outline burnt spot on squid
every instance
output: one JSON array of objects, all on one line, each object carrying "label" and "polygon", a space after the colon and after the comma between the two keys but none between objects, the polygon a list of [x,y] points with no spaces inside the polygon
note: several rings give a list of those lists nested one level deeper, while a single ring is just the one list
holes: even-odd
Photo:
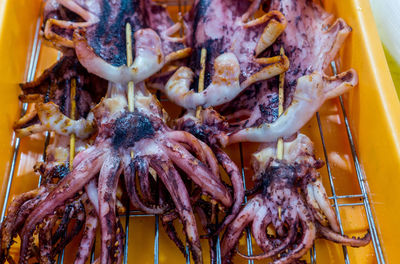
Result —
[{"label": "burnt spot on squid", "polygon": [[[99,23],[92,28],[88,34],[90,46],[94,49],[95,53],[114,66],[126,65],[126,42],[125,35],[125,27],[128,22],[132,25],[132,46],[134,47],[134,33],[143,27],[143,11],[139,0],[127,0],[117,1],[114,3],[108,0],[103,0]],[[134,49],[133,50],[133,57],[134,55]]]},{"label": "burnt spot on squid", "polygon": [[134,146],[135,142],[139,141],[142,139],[151,137],[155,134],[155,130],[153,124],[150,119],[143,115],[137,112],[126,112],[114,122],[114,134],[112,140],[112,144],[116,150],[122,146],[126,147],[130,147]]},{"label": "burnt spot on squid", "polygon": [[[210,86],[212,76],[214,72],[214,61],[217,56],[224,53],[228,51],[224,44],[227,41],[223,38],[219,39],[210,39],[206,40],[202,45],[197,46],[192,54],[189,67],[196,70],[194,71],[198,74],[202,67],[200,62],[201,60],[201,52],[202,48],[206,48],[207,54],[205,64],[206,68],[205,70],[204,83],[204,87]],[[192,85],[192,89],[196,91],[198,90],[198,76],[196,75]]]},{"label": "burnt spot on squid", "polygon": [[[209,7],[212,0],[200,0],[193,10],[194,10],[195,16],[193,22],[193,33],[195,34],[197,28],[201,18],[202,19],[204,20],[207,19],[207,11]],[[194,35],[193,36],[194,38]]]},{"label": "burnt spot on squid", "polygon": [[282,162],[277,163],[279,164],[267,167],[265,171],[261,175],[262,194],[267,195],[268,191],[268,187],[272,184],[285,184],[281,187],[295,187],[297,182],[297,170],[296,166],[289,165]]}]

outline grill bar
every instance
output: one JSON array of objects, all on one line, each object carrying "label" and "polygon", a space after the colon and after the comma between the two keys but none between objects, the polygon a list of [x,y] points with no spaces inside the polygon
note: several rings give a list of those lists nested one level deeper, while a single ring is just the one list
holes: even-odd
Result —
[{"label": "grill bar", "polygon": [[[29,62],[28,70],[26,80],[28,82],[32,81],[34,78],[41,46],[41,39],[39,38],[39,34],[41,23],[41,17],[39,17],[37,21],[31,55]],[[9,197],[17,160],[19,152],[20,138],[16,137],[14,132],[14,140],[15,138],[13,152],[12,154],[10,170],[8,175],[8,179],[5,196],[1,213],[1,217],[0,221],[3,222],[4,219]],[[21,116],[23,116],[27,110],[28,104],[24,103],[21,110]]]},{"label": "grill bar", "polygon": [[[357,177],[362,194],[364,197],[363,201],[368,223],[369,225],[372,238],[373,245],[377,261],[378,264],[382,263],[386,263],[384,258],[382,249],[379,237],[377,231],[370,204],[368,197],[366,180],[363,172],[360,165],[356,149],[353,138],[346,111],[344,105],[342,96],[340,96],[339,99],[346,128],[347,135],[351,150],[354,164],[355,166]],[[333,61],[331,65],[334,74],[337,74],[338,70],[336,63]]]},{"label": "grill bar", "polygon": [[[322,131],[322,127],[319,113],[317,111],[316,116],[320,133],[321,140],[323,147],[326,166],[328,172],[330,185],[333,196],[335,210],[340,227],[340,231],[343,236],[344,233],[341,218],[338,203],[336,196],[336,193],[333,179],[329,161],[323,133]],[[347,264],[351,263],[350,262],[346,246],[342,246],[345,262]]]},{"label": "grill bar", "polygon": [[155,217],[155,231],[154,248],[154,264],[158,264],[159,262],[159,217],[157,214]]},{"label": "grill bar", "polygon": [[[241,167],[241,171],[243,182],[245,192],[247,190],[246,185],[245,174],[244,165],[243,150],[242,143],[240,143],[239,145],[240,159]],[[252,245],[251,234],[249,229],[247,226],[246,230],[247,254],[249,255],[253,255],[253,250]],[[248,260],[248,263],[250,264],[254,264],[254,261],[252,260]],[[245,201],[244,199],[245,205],[247,202],[247,197],[245,194]]]},{"label": "grill bar", "polygon": [[[358,181],[360,186],[361,194],[336,195],[331,169],[330,167],[319,113],[316,114],[328,172],[331,187],[333,196],[329,197],[333,202],[337,215],[342,233],[343,233],[343,228],[340,216],[339,207],[348,206],[364,206],[370,230],[376,258],[378,263],[385,263],[382,249],[367,193],[367,186],[365,177],[360,165],[349,123],[344,105],[343,99],[340,95],[339,99],[349,143],[351,149],[353,161],[356,171]],[[144,214],[134,210],[127,210],[125,217],[125,226],[126,234],[124,252],[124,263],[127,263],[128,255],[129,221],[130,217],[142,217],[155,216],[154,252],[154,264],[159,264],[159,217],[156,215]],[[28,82],[34,79],[39,56],[41,48],[41,41],[39,34],[41,22],[41,17],[37,21],[33,44],[27,74],[26,81]],[[1,214],[1,221],[5,220],[4,219],[13,179],[15,168],[19,153],[20,139],[15,137],[13,150],[8,178],[7,187]],[[246,189],[242,144],[239,144],[241,171],[245,189]],[[249,255],[253,254],[251,235],[248,228],[246,229],[247,251]],[[363,202],[351,203],[346,203],[340,204],[338,200],[348,198],[360,198]],[[217,263],[221,263],[220,241],[218,237],[216,248]],[[310,251],[310,259],[311,263],[316,263],[316,251],[314,245]],[[346,247],[343,248],[345,264],[350,263]],[[59,257],[56,263],[63,263],[64,259],[64,250]],[[44,151],[44,159],[45,157],[45,148],[47,147],[50,137],[47,132]],[[23,104],[21,112],[22,116],[26,112],[27,108],[27,104]],[[331,65],[335,74],[337,71],[336,65],[333,61]],[[94,260],[94,253],[95,249],[93,246],[91,257],[91,264]],[[170,5],[174,5],[176,1],[171,1]],[[190,264],[190,257],[185,261]],[[253,264],[252,259],[247,262]],[[245,203],[247,203],[247,197],[245,197]],[[188,246],[186,251],[189,253]]]},{"label": "grill bar", "polygon": [[[125,214],[125,238],[124,253],[123,251],[124,255],[123,263],[126,264],[127,264],[128,256],[128,250],[129,232],[129,228],[130,216],[130,212],[129,207],[130,209],[130,202],[128,198],[127,200],[127,204],[126,206],[127,210]],[[121,231],[122,233],[122,230]]]},{"label": "grill bar", "polygon": [[354,198],[360,198],[364,199],[366,197],[362,194],[356,194],[354,195],[349,195],[333,196],[329,197],[329,199],[339,199]]}]

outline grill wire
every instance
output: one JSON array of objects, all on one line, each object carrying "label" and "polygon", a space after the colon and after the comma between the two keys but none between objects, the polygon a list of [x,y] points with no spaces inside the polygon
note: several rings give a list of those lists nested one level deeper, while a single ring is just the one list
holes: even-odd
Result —
[{"label": "grill wire", "polygon": [[[373,217],[370,202],[368,196],[365,176],[361,168],[345,108],[342,96],[339,99],[344,122],[348,139],[348,143],[350,147],[357,178],[361,192],[360,194],[340,195],[336,195],[335,187],[322,128],[321,118],[317,111],[316,116],[320,135],[332,195],[329,199],[333,201],[333,206],[335,210],[340,227],[340,230],[343,235],[343,227],[339,207],[358,206],[363,206],[366,214],[376,259],[378,264],[384,264],[385,261],[375,222]],[[126,235],[125,242],[123,263],[126,264],[128,260],[128,244],[130,225],[129,227],[130,217],[155,217],[154,236],[154,264],[159,264],[159,215],[145,214],[139,211],[130,210],[129,199],[126,205],[127,210],[124,216],[119,216],[125,218],[125,231]],[[40,16],[37,21],[36,28],[26,79],[27,82],[34,80],[37,65],[42,43],[39,35],[41,23]],[[8,176],[8,180],[0,220],[3,222],[9,198],[17,160],[19,155],[20,139],[14,136],[13,152],[11,158],[11,164]],[[246,190],[245,174],[243,154],[243,147],[240,142],[239,147],[241,172],[243,179],[245,190]],[[249,228],[246,228],[247,255],[253,255],[253,250],[251,236]],[[218,238],[215,249],[216,253],[216,263],[221,264],[220,240]],[[316,257],[317,253],[314,244],[310,251],[310,263],[316,263]],[[359,198],[363,202],[351,203],[338,203],[342,199],[348,198]],[[347,247],[343,245],[343,257],[346,264],[350,263]],[[43,155],[44,160],[46,150],[50,137],[50,133],[46,132],[46,137]],[[57,264],[63,264],[64,260],[64,251],[58,256]],[[336,74],[338,70],[335,62],[331,62],[332,72]],[[22,105],[21,116],[27,111],[27,102]],[[185,259],[187,264],[191,263],[188,246],[185,247],[189,257]],[[90,259],[90,263],[94,263],[94,246]],[[168,5],[176,5],[176,0],[172,1],[168,1]],[[188,3],[184,0],[184,12]],[[248,260],[248,264],[253,264],[254,260]],[[160,99],[159,91],[156,98]],[[247,196],[244,202],[247,203]]]}]

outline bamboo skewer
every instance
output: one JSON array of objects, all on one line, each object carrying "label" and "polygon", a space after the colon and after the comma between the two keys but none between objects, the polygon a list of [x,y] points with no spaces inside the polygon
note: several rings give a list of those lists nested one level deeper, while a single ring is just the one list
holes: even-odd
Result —
[{"label": "bamboo skewer", "polygon": [[[201,56],[200,60],[201,70],[199,74],[198,89],[199,94],[201,92],[204,90],[204,86],[205,68],[206,57],[207,55],[207,50],[204,48],[202,48],[201,52]],[[200,106],[198,106],[196,110],[196,118],[199,118],[202,107]]]},{"label": "bamboo skewer", "polygon": [[[131,66],[133,62],[132,49],[132,34],[131,27],[130,23],[126,23],[126,44],[127,62],[127,66],[130,67]],[[135,105],[134,92],[134,83],[135,82],[131,81],[128,84],[128,89],[127,93],[128,101],[128,108],[130,112],[134,112]]]},{"label": "bamboo skewer", "polygon": [[[133,62],[132,47],[132,35],[131,26],[129,22],[126,25],[126,46],[127,62],[127,66],[129,67],[131,66]],[[128,100],[128,108],[130,112],[134,112],[135,107],[134,88],[134,83],[135,82],[132,81],[128,82],[127,98]],[[131,158],[134,158],[134,153],[135,152],[131,151]]]},{"label": "bamboo skewer", "polygon": [[[199,75],[198,87],[198,91],[199,93],[203,91],[204,89],[205,66],[205,65],[207,54],[207,50],[204,48],[202,48],[201,53],[200,63],[201,69]],[[211,199],[212,208],[211,223],[215,222],[216,218],[217,201],[213,199]],[[202,110],[202,106],[198,106],[196,110],[196,118],[198,119],[200,118],[200,114]]]},{"label": "bamboo skewer", "polygon": [[[71,81],[70,94],[71,106],[70,116],[73,120],[77,117],[75,116],[76,110],[76,80],[74,77]],[[75,148],[76,136],[73,132],[70,136],[70,150],[69,165],[69,169],[72,170],[73,166],[73,162],[75,154]]]},{"label": "bamboo skewer", "polygon": [[[283,111],[284,97],[284,85],[285,73],[283,73],[279,75],[279,93],[278,98],[279,96],[278,116],[282,115]],[[284,149],[283,142],[283,138],[279,138],[277,142],[277,157],[278,161],[283,159]],[[278,216],[281,221],[282,209],[279,205],[278,210]],[[280,49],[280,55],[284,57],[284,50],[282,46]]]},{"label": "bamboo skewer", "polygon": [[[278,116],[282,115],[283,111],[284,97],[284,83],[285,73],[283,73],[279,75],[279,99]],[[284,151],[283,146],[283,138],[279,138],[277,144],[277,159],[281,160],[282,158],[283,160],[283,155]],[[282,46],[280,50],[280,55],[283,56],[285,55],[284,50]]]}]

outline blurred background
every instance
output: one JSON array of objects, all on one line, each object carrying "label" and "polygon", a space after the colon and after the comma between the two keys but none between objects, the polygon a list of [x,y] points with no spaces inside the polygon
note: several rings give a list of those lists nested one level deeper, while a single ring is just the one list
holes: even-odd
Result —
[{"label": "blurred background", "polygon": [[394,83],[396,87],[398,97],[400,98],[400,0],[370,0],[371,5],[377,26],[380,37],[383,44],[385,53],[391,72]]}]

